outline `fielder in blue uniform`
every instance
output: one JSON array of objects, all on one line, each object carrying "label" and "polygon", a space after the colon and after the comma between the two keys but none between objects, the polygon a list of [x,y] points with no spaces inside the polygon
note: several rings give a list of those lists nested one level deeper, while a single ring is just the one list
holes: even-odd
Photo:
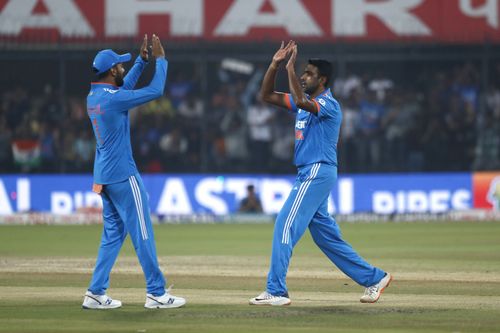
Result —
[{"label": "fielder in blue uniform", "polygon": [[101,195],[103,203],[103,234],[91,283],[84,297],[83,309],[109,309],[121,307],[122,303],[105,295],[109,285],[109,275],[127,234],[129,234],[144,273],[147,290],[145,308],[175,308],[185,304],[185,299],[169,294],[165,289],[166,282],[158,264],[147,194],[133,158],[130,139],[129,109],[159,98],[164,93],[168,65],[162,45],[158,37],[153,34],[151,50],[156,62],[156,71],[150,84],[142,89],[132,90],[148,62],[148,40],[145,34],[140,54],[128,74],[124,76],[125,71],[122,64],[131,60],[131,54],[119,55],[108,49],[99,52],[94,59],[93,68],[97,75],[97,82],[92,83],[87,99],[87,109],[96,139],[96,150],[94,168],[94,191]]},{"label": "fielder in blue uniform", "polygon": [[[328,196],[337,179],[337,145],[342,116],[339,104],[333,97],[328,85],[332,69],[328,61],[320,59],[310,59],[299,81],[294,70],[297,53],[297,45],[291,40],[286,46],[282,43],[280,49],[276,52],[263,80],[261,91],[262,98],[267,102],[288,109],[296,114],[295,131],[295,164],[298,170],[298,174],[291,191],[275,222],[270,269],[268,274],[266,291],[248,301],[253,305],[287,305],[291,304],[286,283],[286,276],[293,249],[308,227],[316,244],[339,269],[359,284],[367,288],[360,300],[364,303],[372,303],[378,300],[382,292],[389,284],[392,279],[391,275],[378,268],[372,266],[359,256],[349,244],[343,240],[339,227],[336,222],[328,213]],[[286,66],[291,94],[274,92],[274,83],[278,67],[289,56]]]}]

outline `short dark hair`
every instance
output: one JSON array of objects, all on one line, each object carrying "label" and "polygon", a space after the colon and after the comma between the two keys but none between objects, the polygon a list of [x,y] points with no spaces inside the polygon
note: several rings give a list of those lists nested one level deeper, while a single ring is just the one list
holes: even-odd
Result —
[{"label": "short dark hair", "polygon": [[94,74],[95,72],[95,77],[96,81],[100,81],[104,79],[109,73],[110,70],[108,70],[102,73],[98,74],[97,75],[98,71],[98,68],[97,70],[94,66],[93,69]]},{"label": "short dark hair", "polygon": [[313,58],[308,60],[308,64],[315,66],[318,70],[319,75],[325,77],[326,79],[325,84],[326,88],[329,84],[332,73],[332,65],[329,61],[322,59],[317,58]]}]

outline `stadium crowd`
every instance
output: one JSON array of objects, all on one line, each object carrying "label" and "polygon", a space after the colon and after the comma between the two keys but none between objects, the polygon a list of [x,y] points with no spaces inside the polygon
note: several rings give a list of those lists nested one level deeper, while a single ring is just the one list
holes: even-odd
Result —
[{"label": "stadium crowd", "polygon": [[[422,71],[411,80],[402,80],[382,72],[354,72],[334,80],[333,92],[343,106],[343,124],[339,146],[340,171],[352,173],[490,170],[500,169],[500,82],[493,82],[486,88],[481,87],[478,67],[467,63],[445,69]],[[292,164],[294,139],[292,114],[274,109],[260,102],[257,97],[265,65],[256,65],[251,74],[237,73],[220,67],[211,80],[210,88],[202,95],[198,75],[186,76],[178,72],[167,84],[167,90],[163,97],[131,112],[132,139],[135,158],[141,171],[145,173],[170,172],[290,173],[294,171]],[[2,89],[0,104],[0,172],[61,173],[86,173],[92,170],[95,141],[85,107],[85,96],[62,96],[48,84],[42,93],[34,94],[22,87]]]}]

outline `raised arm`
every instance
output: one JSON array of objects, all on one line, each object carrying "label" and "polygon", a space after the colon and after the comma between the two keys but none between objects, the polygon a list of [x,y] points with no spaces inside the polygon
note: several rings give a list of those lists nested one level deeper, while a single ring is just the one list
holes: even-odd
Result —
[{"label": "raised arm", "polygon": [[154,76],[149,85],[141,89],[135,90],[128,90],[120,89],[113,98],[114,101],[124,109],[129,109],[151,101],[163,95],[167,76],[168,63],[165,57],[164,50],[159,39],[156,35],[153,35],[152,50],[153,55],[156,59],[156,67]]},{"label": "raised arm", "polygon": [[280,64],[284,61],[288,54],[290,50],[290,46],[292,45],[292,40],[285,46],[283,41],[280,47],[273,57],[267,71],[264,76],[260,93],[263,101],[272,104],[282,107],[287,107],[289,106],[286,101],[286,94],[274,91],[275,80],[276,78],[276,74]]},{"label": "raised arm", "polygon": [[298,108],[312,113],[317,114],[319,110],[317,103],[307,98],[307,97],[302,88],[298,78],[295,72],[295,63],[297,55],[297,46],[294,42],[291,48],[291,55],[286,67],[288,73],[289,85],[290,90],[293,100]]},{"label": "raised arm", "polygon": [[142,73],[148,62],[148,54],[149,56],[148,47],[148,39],[147,34],[145,34],[143,40],[140,51],[140,55],[137,57],[133,66],[127,74],[124,79],[124,83],[121,89],[129,90],[134,88],[139,78]]}]

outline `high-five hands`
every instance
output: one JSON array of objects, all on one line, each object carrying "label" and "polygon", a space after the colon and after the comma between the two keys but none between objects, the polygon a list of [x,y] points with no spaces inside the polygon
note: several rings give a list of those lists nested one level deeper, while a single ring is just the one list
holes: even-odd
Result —
[{"label": "high-five hands", "polygon": [[295,43],[292,39],[291,42],[290,40],[286,45],[286,47],[284,42],[281,42],[281,45],[277,52],[274,54],[272,63],[275,68],[279,68],[278,67],[289,55],[291,51],[291,49]]},{"label": "high-five hands", "polygon": [[147,34],[145,34],[141,45],[140,52],[140,56],[143,60],[147,62],[149,57],[149,48],[151,48],[151,52],[154,57],[157,58],[161,57],[165,57],[165,53],[159,37],[154,34],[152,36],[152,45],[148,47],[148,38]]},{"label": "high-five hands", "polygon": [[143,61],[147,62],[149,57],[148,42],[148,38],[147,34],[145,34],[143,40],[143,42],[140,49],[140,57],[141,57]]},{"label": "high-five hands", "polygon": [[291,47],[294,42],[293,41],[289,41],[287,45],[285,46],[283,40],[280,47],[273,57],[272,61],[277,65],[284,61],[289,54],[290,50]]},{"label": "high-five hands", "polygon": [[152,40],[152,45],[151,47],[152,51],[152,55],[156,58],[165,57],[165,52],[160,40],[159,37],[154,34],[153,33]]},{"label": "high-five hands", "polygon": [[286,65],[286,69],[289,70],[295,69],[294,68],[297,56],[297,52],[298,52],[297,48],[297,44],[293,41],[291,41],[292,45],[291,43],[289,54],[290,52],[290,57]]},{"label": "high-five hands", "polygon": [[272,59],[272,63],[275,68],[277,68],[286,58],[290,56],[290,58],[287,64],[287,69],[289,65],[292,66],[294,65],[296,58],[297,50],[297,46],[295,42],[296,41],[290,40],[285,46],[284,42],[282,42],[280,48],[277,50]]}]

